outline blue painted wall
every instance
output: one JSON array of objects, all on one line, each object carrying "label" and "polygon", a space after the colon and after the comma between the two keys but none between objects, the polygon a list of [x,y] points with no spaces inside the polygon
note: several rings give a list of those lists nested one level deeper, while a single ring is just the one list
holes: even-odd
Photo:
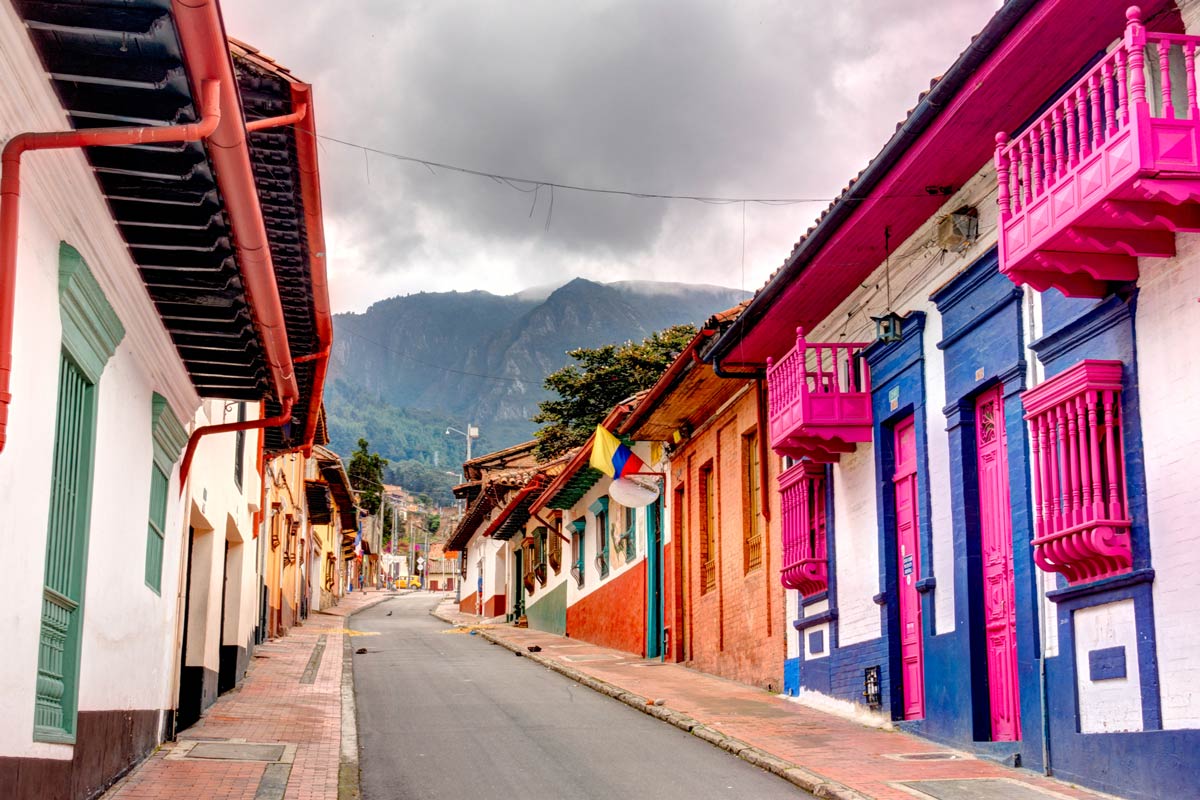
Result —
[{"label": "blue painted wall", "polygon": [[[1029,447],[1020,394],[1025,387],[1023,293],[998,271],[996,254],[993,249],[932,296],[942,318],[943,338],[937,345],[943,351],[947,405],[944,409],[948,433],[954,568],[952,574],[937,575],[938,583],[950,582],[954,588],[954,631],[931,636],[927,641],[926,666],[929,692],[926,720],[917,728],[925,735],[1001,756],[1019,752],[1024,766],[1040,767],[1042,726],[1036,582],[1031,548],[1032,514],[1029,498]],[[1021,701],[1022,742],[983,745],[992,739],[982,581],[975,417],[975,403],[980,393],[1001,385],[1008,447],[1017,625],[1018,682]]]},{"label": "blue painted wall", "polygon": [[[913,311],[903,319],[901,340],[892,343],[876,342],[867,349],[865,355],[871,371],[874,452],[876,461],[876,498],[879,526],[878,530],[881,597],[882,638],[886,651],[881,677],[883,685],[883,709],[894,719],[903,719],[903,688],[895,677],[900,675],[900,653],[897,632],[899,628],[897,594],[898,578],[894,498],[891,477],[894,472],[894,425],[910,416],[914,418],[917,456],[920,579],[931,575],[932,559],[930,532],[930,491],[928,475],[928,447],[925,399],[923,344],[925,313]],[[929,633],[934,611],[928,593],[922,596],[922,622],[927,658]],[[927,670],[925,683],[927,699],[930,682]]]}]

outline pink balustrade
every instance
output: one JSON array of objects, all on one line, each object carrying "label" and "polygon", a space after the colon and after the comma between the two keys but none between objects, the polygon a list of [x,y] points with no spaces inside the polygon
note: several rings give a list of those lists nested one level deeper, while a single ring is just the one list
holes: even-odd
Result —
[{"label": "pink balustrade", "polygon": [[802,461],[783,473],[778,479],[781,498],[783,554],[781,580],[784,587],[797,590],[804,596],[810,596],[826,590],[828,586],[828,565],[826,545],[826,501],[824,465],[809,461]]},{"label": "pink balustrade", "polygon": [[1121,361],[1086,360],[1022,395],[1032,439],[1034,481],[1036,490],[1034,560],[1044,571],[1062,573],[1070,584],[1084,583],[1131,571],[1132,561],[1121,422]]},{"label": "pink balustrade", "polygon": [[1137,257],[1173,257],[1175,232],[1200,230],[1200,109],[1197,104],[1196,52],[1200,37],[1147,32],[1136,5],[1128,10],[1125,38],[1045,112],[1011,141],[1003,131],[995,136],[1000,220],[1000,269],[1017,283],[1043,290],[1053,287],[1070,296],[1104,296],[1111,282],[1137,279]]},{"label": "pink balustrade", "polygon": [[802,329],[797,328],[796,346],[777,362],[767,359],[770,441],[775,452],[798,459],[807,458],[817,462],[836,462],[842,453],[851,452],[857,443],[871,441],[872,416],[868,367],[861,354],[865,343],[811,343],[805,339]]}]

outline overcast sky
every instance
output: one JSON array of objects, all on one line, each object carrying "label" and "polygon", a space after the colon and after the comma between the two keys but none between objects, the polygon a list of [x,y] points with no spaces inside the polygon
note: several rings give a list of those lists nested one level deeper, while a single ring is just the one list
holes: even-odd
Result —
[{"label": "overcast sky", "polygon": [[506,175],[639,192],[736,197],[814,198],[822,201],[784,206],[744,205],[732,205],[609,196],[554,190],[521,191],[493,180],[407,163],[325,140],[320,151],[333,305],[337,311],[362,310],[376,300],[410,292],[479,289],[504,294],[582,276],[598,280],[648,279],[711,283],[753,290],[761,286],[832,197],[875,155],[932,77],[942,73],[1001,4],[997,0],[512,0],[228,0],[223,5],[228,34],[247,41],[314,85],[318,132],[379,150]]}]

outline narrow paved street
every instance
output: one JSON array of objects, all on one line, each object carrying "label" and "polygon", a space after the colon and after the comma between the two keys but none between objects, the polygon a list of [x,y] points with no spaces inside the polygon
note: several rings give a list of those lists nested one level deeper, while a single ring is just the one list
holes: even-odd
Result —
[{"label": "narrow paved street", "polygon": [[368,653],[354,655],[364,800],[458,800],[462,798],[689,798],[801,798],[810,797],[783,781],[674,728],[642,714],[474,636],[455,632],[427,614],[437,599],[421,593],[386,602],[353,618],[354,630],[380,634],[354,637],[355,650],[365,647]]}]

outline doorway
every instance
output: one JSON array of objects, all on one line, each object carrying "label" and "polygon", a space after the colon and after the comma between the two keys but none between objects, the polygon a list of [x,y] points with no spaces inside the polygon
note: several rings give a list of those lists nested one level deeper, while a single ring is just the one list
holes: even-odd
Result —
[{"label": "doorway", "polygon": [[920,538],[918,508],[919,493],[917,467],[916,432],[913,416],[908,416],[894,427],[894,452],[895,468],[893,479],[895,506],[898,611],[903,715],[904,719],[922,719],[925,714],[923,639],[921,600],[916,585],[921,573],[919,545]]},{"label": "doorway", "polygon": [[195,674],[196,670],[187,666],[187,659],[189,639],[189,624],[191,608],[193,553],[194,549],[195,529],[189,525],[186,543],[184,602],[182,611],[183,617],[180,658],[179,695],[175,724],[175,732],[191,727],[199,718],[201,710],[203,679]]},{"label": "doorway", "polygon": [[663,551],[661,527],[661,498],[647,507],[646,515],[647,571],[647,585],[646,658],[658,658],[664,655],[663,646]]},{"label": "doorway", "polygon": [[1015,741],[1020,739],[1019,692],[1017,676],[1015,600],[1011,514],[1007,457],[1007,437],[1001,388],[997,386],[981,394],[976,401],[976,433],[984,623],[987,660],[991,731],[992,741]]}]

